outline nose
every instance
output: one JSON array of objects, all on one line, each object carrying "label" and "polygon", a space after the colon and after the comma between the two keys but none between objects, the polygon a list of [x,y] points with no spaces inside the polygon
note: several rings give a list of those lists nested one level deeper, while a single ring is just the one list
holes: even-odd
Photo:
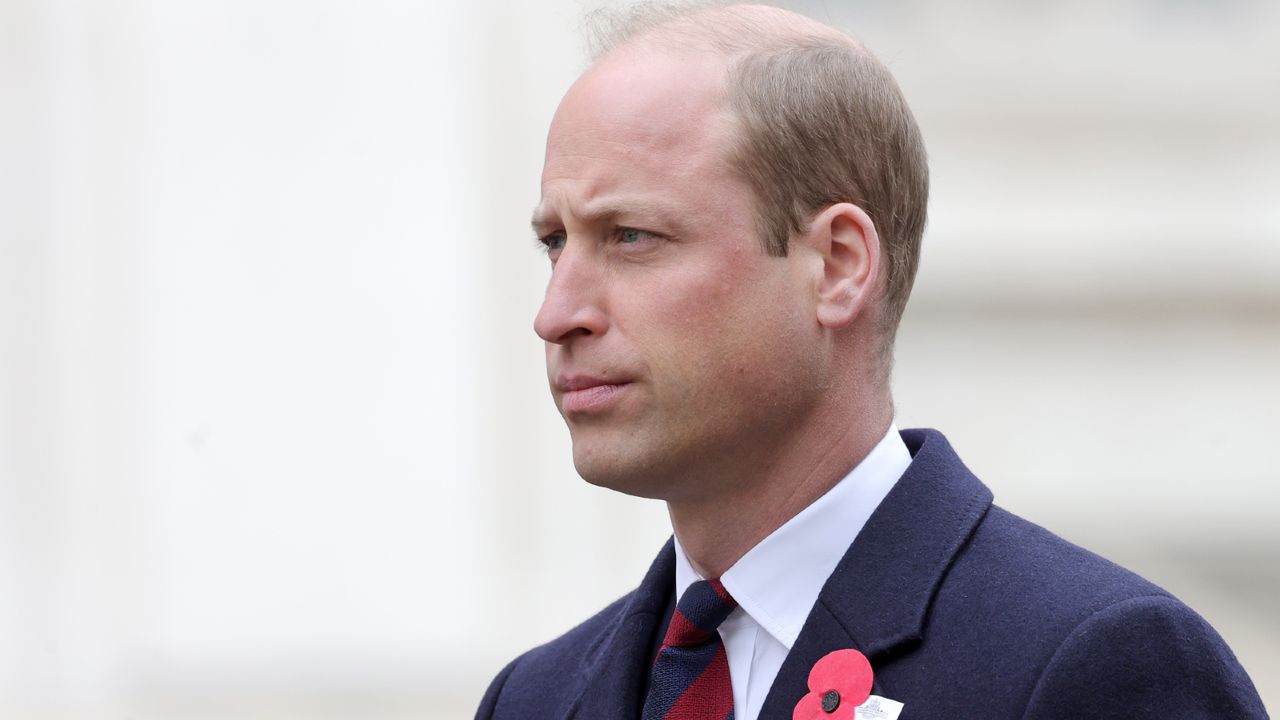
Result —
[{"label": "nose", "polygon": [[567,242],[555,262],[544,300],[535,318],[534,327],[536,333],[546,342],[563,345],[581,337],[604,334],[608,327],[608,318],[603,306],[603,301],[606,291],[604,273],[588,248],[580,248],[574,242]]}]

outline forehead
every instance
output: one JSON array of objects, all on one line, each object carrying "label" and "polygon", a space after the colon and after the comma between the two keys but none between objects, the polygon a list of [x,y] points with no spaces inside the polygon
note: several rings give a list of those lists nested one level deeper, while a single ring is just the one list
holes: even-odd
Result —
[{"label": "forehead", "polygon": [[543,175],[543,204],[560,202],[566,194],[583,201],[616,192],[675,190],[692,184],[722,182],[728,178],[726,153],[733,126],[724,102],[724,62],[716,57],[660,50],[623,48],[601,60],[575,83],[558,108],[549,133]]}]

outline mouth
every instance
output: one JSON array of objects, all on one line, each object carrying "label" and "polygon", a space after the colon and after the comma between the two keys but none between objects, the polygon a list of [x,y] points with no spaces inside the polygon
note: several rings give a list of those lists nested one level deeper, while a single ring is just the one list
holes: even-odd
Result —
[{"label": "mouth", "polygon": [[619,401],[631,383],[630,381],[612,381],[596,378],[578,376],[557,378],[553,386],[560,394],[560,402],[561,410],[564,415],[582,415],[601,412],[607,410]]}]

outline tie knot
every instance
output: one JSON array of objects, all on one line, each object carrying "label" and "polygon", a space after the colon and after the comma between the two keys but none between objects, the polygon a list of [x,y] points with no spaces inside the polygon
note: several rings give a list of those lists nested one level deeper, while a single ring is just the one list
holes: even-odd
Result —
[{"label": "tie knot", "polygon": [[664,641],[664,646],[686,647],[700,644],[708,640],[716,631],[719,626],[738,605],[718,580],[701,580],[690,585],[679,599]]}]

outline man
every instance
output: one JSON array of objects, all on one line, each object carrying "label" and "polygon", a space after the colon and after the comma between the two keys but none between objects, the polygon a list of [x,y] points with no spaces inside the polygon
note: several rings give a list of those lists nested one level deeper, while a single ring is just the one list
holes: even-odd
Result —
[{"label": "man", "polygon": [[768,7],[738,6],[639,16],[620,30],[598,60],[568,91],[552,122],[534,227],[554,267],[534,328],[546,342],[551,392],[572,434],[575,467],[590,483],[667,502],[674,533],[638,588],[564,636],[515,660],[494,680],[477,713],[480,718],[853,717],[853,706],[874,701],[860,716],[920,718],[1266,717],[1252,684],[1225,644],[1203,620],[1162,590],[999,509],[938,432],[896,430],[889,384],[893,337],[914,277],[925,214],[928,172],[915,122],[888,71],[850,37],[800,16]]}]

